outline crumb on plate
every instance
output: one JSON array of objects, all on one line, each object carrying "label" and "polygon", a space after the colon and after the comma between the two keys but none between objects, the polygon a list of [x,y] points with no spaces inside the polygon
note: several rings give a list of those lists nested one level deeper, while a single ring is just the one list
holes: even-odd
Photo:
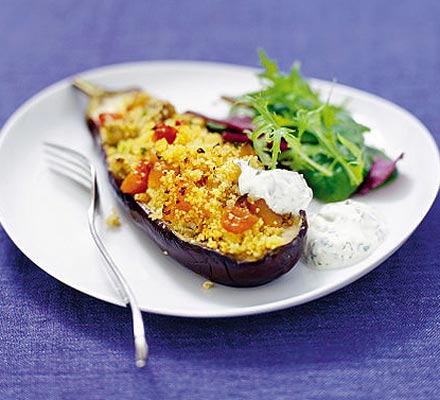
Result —
[{"label": "crumb on plate", "polygon": [[106,221],[106,224],[110,227],[119,227],[121,224],[118,212],[117,211],[113,206],[110,213],[108,216],[105,221]]},{"label": "crumb on plate", "polygon": [[203,281],[202,287],[205,289],[209,289],[213,287],[214,285],[214,283],[210,281],[205,281],[204,283]]}]

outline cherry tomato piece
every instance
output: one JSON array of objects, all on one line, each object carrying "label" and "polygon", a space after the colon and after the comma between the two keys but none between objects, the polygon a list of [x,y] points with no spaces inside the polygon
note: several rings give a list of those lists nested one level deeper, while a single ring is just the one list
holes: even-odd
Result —
[{"label": "cherry tomato piece", "polygon": [[117,113],[100,113],[99,116],[99,121],[101,126],[105,124],[108,120],[109,121],[122,118],[122,115]]},{"label": "cherry tomato piece", "polygon": [[239,234],[244,232],[249,229],[258,221],[258,216],[251,214],[248,208],[235,205],[226,207],[221,220],[221,224],[224,229],[232,233]]},{"label": "cherry tomato piece", "polygon": [[165,138],[168,143],[171,144],[173,143],[176,137],[177,131],[177,129],[171,126],[167,125],[163,123],[160,123],[155,126],[154,131],[155,131],[154,136],[154,140],[157,141],[163,138]]},{"label": "cherry tomato piece", "polygon": [[139,193],[143,193],[147,190],[148,184],[148,177],[151,169],[151,165],[143,159],[133,172],[129,173],[123,181],[120,187],[121,191],[128,194],[134,195]]},{"label": "cherry tomato piece", "polygon": [[279,227],[283,224],[283,217],[271,210],[263,199],[259,199],[252,203],[248,202],[248,207],[251,213],[256,215],[262,218],[265,224],[270,226]]}]

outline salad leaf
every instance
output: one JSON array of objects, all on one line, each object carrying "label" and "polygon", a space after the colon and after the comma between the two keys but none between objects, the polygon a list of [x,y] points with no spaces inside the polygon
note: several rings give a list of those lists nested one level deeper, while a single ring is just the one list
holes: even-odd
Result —
[{"label": "salad leaf", "polygon": [[396,164],[399,160],[403,158],[403,152],[394,160],[390,159],[379,151],[374,151],[377,149],[368,149],[371,157],[374,153],[374,157],[371,163],[371,167],[362,185],[358,188],[357,193],[364,195],[371,190],[382,186],[390,182],[395,179],[397,175]]},{"label": "salad leaf", "polygon": [[295,63],[289,73],[281,73],[275,61],[269,59],[261,49],[259,52],[264,71],[259,75],[263,83],[263,89],[257,92],[249,93],[238,99],[236,103],[253,108],[255,115],[253,122],[256,128],[247,132],[252,141],[256,153],[267,168],[283,167],[302,173],[318,199],[328,202],[346,199],[358,189],[368,174],[375,160],[371,149],[364,144],[364,133],[370,129],[356,122],[344,105],[333,105],[320,99],[320,93],[312,88],[308,81],[301,76],[299,63]]}]

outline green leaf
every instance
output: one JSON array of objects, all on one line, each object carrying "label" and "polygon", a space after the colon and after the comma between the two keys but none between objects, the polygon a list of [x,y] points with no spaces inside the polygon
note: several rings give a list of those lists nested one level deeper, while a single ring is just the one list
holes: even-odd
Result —
[{"label": "green leaf", "polygon": [[362,155],[362,150],[357,145],[350,141],[342,135],[338,134],[337,136],[340,143],[348,149],[355,159],[348,161],[347,165],[348,167],[347,171],[346,171],[352,185],[360,185],[363,180],[363,171],[364,163]]},{"label": "green leaf", "polygon": [[[288,74],[280,72],[276,62],[272,60],[260,48],[259,53],[261,64],[264,70],[259,75],[262,80],[263,87],[260,91],[249,93],[238,100],[238,104],[254,111],[254,124],[257,128],[252,132],[247,132],[253,143],[254,148],[262,163],[268,168],[272,169],[279,166],[303,173],[316,198],[326,201],[338,201],[348,198],[361,184],[370,169],[374,157],[381,151],[364,145],[364,134],[369,128],[356,122],[344,104],[338,105],[330,104],[330,97],[323,102],[318,91],[314,90],[306,79],[301,75],[299,63],[294,63]],[[287,150],[281,151],[281,143],[287,145]]]},{"label": "green leaf", "polygon": [[330,177],[324,176],[316,171],[304,171],[303,173],[305,178],[309,185],[313,190],[314,197],[325,202],[332,202],[341,201],[351,196],[356,190],[358,186],[351,183],[344,169],[341,165],[337,164],[333,166],[333,175]]},{"label": "green leaf", "polygon": [[258,51],[260,58],[260,62],[261,64],[264,68],[264,72],[259,75],[261,77],[266,78],[272,81],[276,80],[279,76],[279,72],[277,64],[273,61],[269,59],[262,49],[258,49]]}]

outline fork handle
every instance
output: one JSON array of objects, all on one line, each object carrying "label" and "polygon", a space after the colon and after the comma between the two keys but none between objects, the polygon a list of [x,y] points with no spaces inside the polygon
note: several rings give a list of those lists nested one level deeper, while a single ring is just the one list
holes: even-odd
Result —
[{"label": "fork handle", "polygon": [[145,336],[145,330],[142,315],[137,303],[136,299],[133,293],[119,268],[114,261],[100,237],[97,230],[94,217],[94,213],[89,215],[89,228],[93,238],[98,248],[109,267],[113,281],[124,302],[130,306],[132,316],[136,363],[136,366],[140,368],[144,366],[148,355],[148,345]]}]

